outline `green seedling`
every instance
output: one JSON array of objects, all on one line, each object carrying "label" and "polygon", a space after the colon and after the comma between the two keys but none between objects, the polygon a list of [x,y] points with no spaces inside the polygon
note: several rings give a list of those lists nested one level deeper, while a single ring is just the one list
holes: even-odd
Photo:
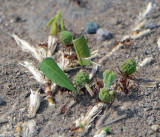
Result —
[{"label": "green seedling", "polygon": [[102,129],[106,132],[109,132],[109,126],[107,126]]},{"label": "green seedling", "polygon": [[[61,15],[61,10],[59,10],[57,14],[58,15],[56,15],[51,19],[50,19],[46,25],[46,26],[50,26],[51,24],[50,34],[53,35],[57,35],[59,31],[59,27],[57,27],[60,25],[61,32],[62,31],[64,31],[64,25]],[[58,20],[59,22],[59,25],[58,24]]]},{"label": "green seedling", "polygon": [[114,91],[111,91],[107,88],[101,88],[99,94],[99,99],[104,102],[106,103],[110,103],[114,98]]},{"label": "green seedling", "polygon": [[79,125],[80,128],[84,129],[85,128],[81,122]]},{"label": "green seedling", "polygon": [[97,137],[106,137],[108,132],[109,132],[109,126],[104,127],[97,135],[94,136]]},{"label": "green seedling", "polygon": [[72,33],[71,33],[68,31],[63,31],[61,32],[59,37],[62,44],[67,45],[71,44],[72,42],[73,37]]},{"label": "green seedling", "polygon": [[91,89],[88,84],[89,84],[90,81],[88,73],[84,72],[78,72],[75,77],[74,79],[74,83],[79,86],[85,86],[91,96],[94,96],[94,93]]},{"label": "green seedling", "polygon": [[123,62],[121,64],[120,70],[121,70],[123,74],[129,75],[133,74],[136,70],[136,62],[132,59],[128,59]]},{"label": "green seedling", "polygon": [[114,91],[111,91],[110,89],[112,84],[115,79],[115,73],[112,71],[105,69],[107,70],[103,72],[103,81],[104,87],[100,89],[99,95],[99,99],[104,102],[107,103],[111,102],[114,98]]},{"label": "green seedling", "polygon": [[60,86],[64,87],[70,90],[76,92],[74,93],[80,94],[74,87],[71,81],[70,80],[65,74],[59,67],[55,61],[53,60],[55,59],[50,58],[46,58],[40,62],[39,65],[40,69],[44,74],[46,76],[53,82]]},{"label": "green seedling", "polygon": [[110,89],[110,88],[112,84],[115,79],[115,73],[112,71],[105,69],[107,70],[103,72],[103,79],[104,87]]},{"label": "green seedling", "polygon": [[120,88],[125,94],[129,94],[129,91],[135,87],[135,85],[128,85],[130,84],[129,82],[131,81],[129,81],[131,78],[135,78],[134,77],[133,75],[136,70],[136,63],[135,61],[131,59],[129,59],[125,60],[125,61],[121,63],[121,65],[120,70],[119,68],[121,78],[120,79],[117,83],[115,87],[115,89],[116,91],[119,86]]}]

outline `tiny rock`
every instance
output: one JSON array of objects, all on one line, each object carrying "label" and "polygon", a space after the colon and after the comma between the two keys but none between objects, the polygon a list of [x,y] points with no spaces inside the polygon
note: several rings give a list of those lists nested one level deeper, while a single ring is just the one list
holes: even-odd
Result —
[{"label": "tiny rock", "polygon": [[146,29],[153,29],[157,27],[157,24],[153,23],[155,22],[149,21],[147,23],[146,21],[145,28]]},{"label": "tiny rock", "polygon": [[156,132],[158,132],[159,128],[160,130],[160,125],[152,125],[151,128],[153,130]]},{"label": "tiny rock", "polygon": [[86,23],[86,27],[85,31],[90,34],[96,33],[96,32],[99,27],[100,26],[96,23],[97,22],[91,21]]},{"label": "tiny rock", "polygon": [[4,101],[0,96],[0,104],[1,106],[4,102]]},{"label": "tiny rock", "polygon": [[101,41],[107,40],[112,38],[112,33],[107,30],[108,29],[99,28],[96,33],[97,34],[97,38],[100,42]]}]

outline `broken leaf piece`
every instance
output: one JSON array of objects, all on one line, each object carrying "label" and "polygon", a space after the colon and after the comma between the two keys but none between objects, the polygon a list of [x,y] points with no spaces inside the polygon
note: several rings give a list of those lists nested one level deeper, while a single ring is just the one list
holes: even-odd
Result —
[{"label": "broken leaf piece", "polygon": [[86,40],[83,34],[80,38],[73,40],[73,42],[76,52],[78,59],[78,63],[81,65],[90,65],[90,60],[88,60],[84,59],[90,57],[90,51]]}]

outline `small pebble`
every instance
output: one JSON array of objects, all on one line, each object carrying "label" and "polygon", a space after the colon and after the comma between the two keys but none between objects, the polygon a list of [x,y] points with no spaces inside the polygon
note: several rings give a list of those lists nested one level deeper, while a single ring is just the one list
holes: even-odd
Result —
[{"label": "small pebble", "polygon": [[153,23],[155,22],[149,21],[147,23],[146,21],[145,28],[146,29],[153,29],[157,27],[157,24]]},{"label": "small pebble", "polygon": [[112,33],[107,30],[108,29],[99,28],[96,33],[97,34],[97,38],[100,42],[101,41],[107,40],[112,38]]},{"label": "small pebble", "polygon": [[1,106],[4,102],[4,101],[0,96],[0,104]]},{"label": "small pebble", "polygon": [[4,20],[0,19],[0,24],[2,24]]},{"label": "small pebble", "polygon": [[160,129],[160,125],[153,125],[152,124],[151,129],[156,132]]},{"label": "small pebble", "polygon": [[19,16],[17,16],[14,18],[15,22],[18,22],[22,20],[23,19]]},{"label": "small pebble", "polygon": [[86,23],[86,27],[85,31],[90,34],[96,33],[96,32],[99,27],[99,25],[95,22],[91,21]]}]

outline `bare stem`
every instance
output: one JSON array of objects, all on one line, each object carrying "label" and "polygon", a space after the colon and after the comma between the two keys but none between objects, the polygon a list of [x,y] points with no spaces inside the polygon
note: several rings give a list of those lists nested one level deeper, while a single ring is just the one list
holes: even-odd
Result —
[{"label": "bare stem", "polygon": [[45,77],[45,79],[47,82],[45,85],[45,89],[44,89],[46,94],[47,94],[46,100],[47,98],[48,101],[50,106],[54,106],[55,104],[54,100],[53,102],[51,87],[50,80],[49,79]]},{"label": "bare stem", "polygon": [[94,92],[92,90],[89,86],[88,84],[83,85],[85,86],[92,98],[94,96]]}]

